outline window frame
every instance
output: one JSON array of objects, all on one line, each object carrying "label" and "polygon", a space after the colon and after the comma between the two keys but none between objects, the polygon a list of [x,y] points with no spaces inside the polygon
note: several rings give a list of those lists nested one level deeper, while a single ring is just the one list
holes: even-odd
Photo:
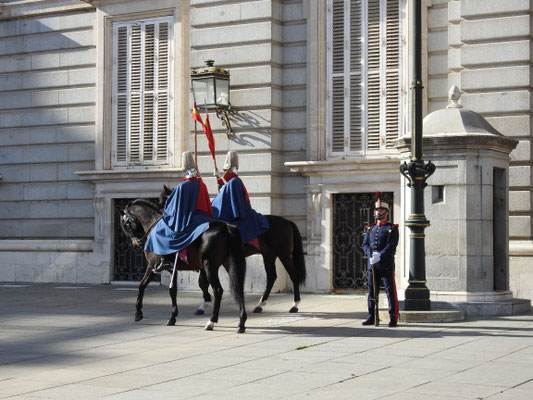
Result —
[{"label": "window frame", "polygon": [[[174,81],[174,56],[173,52],[174,44],[174,16],[154,16],[121,21],[112,21],[111,26],[112,53],[111,106],[112,110],[111,121],[111,169],[143,167],[166,167],[170,165],[173,144],[174,108],[173,93]],[[161,93],[166,92],[167,98],[167,127],[166,156],[164,161],[158,161],[157,156],[158,151],[157,146],[158,133],[156,128],[158,122],[155,116],[153,122],[153,135],[152,152],[153,158],[150,162],[145,160],[144,137],[145,94],[149,93],[144,86],[144,73],[139,77],[140,84],[139,95],[139,161],[132,161],[131,134],[131,71],[132,67],[131,58],[131,30],[133,26],[140,25],[141,33],[140,43],[141,49],[140,70],[144,71],[145,61],[145,49],[146,25],[153,23],[155,27],[162,23],[168,23],[168,63],[167,67],[168,75],[166,90],[159,90],[155,87],[152,91],[155,99],[153,104],[154,114],[158,104],[157,99]],[[118,161],[118,97],[123,95],[118,93],[118,30],[124,26],[127,30],[127,54],[126,79],[127,83],[126,92],[126,121],[125,144],[126,148],[123,161]],[[154,51],[156,60],[158,59],[157,50],[159,46],[159,35],[155,36],[154,43],[155,47]],[[154,76],[157,76],[158,64],[157,60],[154,64]]]},{"label": "window frame", "polygon": [[188,135],[182,133],[189,131],[189,81],[182,72],[189,70],[189,55],[186,51],[189,39],[188,32],[185,28],[187,22],[182,20],[184,15],[188,15],[188,5],[178,3],[174,0],[140,0],[130,1],[126,3],[122,0],[99,0],[95,6],[96,66],[95,165],[94,171],[100,176],[104,177],[115,171],[111,166],[112,148],[112,67],[113,49],[112,24],[115,22],[162,17],[169,17],[173,18],[174,33],[173,38],[173,86],[170,93],[173,98],[173,107],[171,111],[174,123],[171,127],[169,147],[169,165],[165,167],[142,167],[136,166],[128,168],[121,167],[116,169],[117,173],[152,172],[156,174],[163,174],[167,171],[176,170],[179,163],[179,158],[175,156],[188,148],[187,141]]},{"label": "window frame", "polygon": [[[351,76],[358,74],[350,70],[350,18],[352,2],[348,0],[344,0],[344,34],[343,38],[344,52],[343,56],[344,64],[342,73],[334,73],[333,54],[333,6],[334,0],[327,0],[327,11],[326,20],[327,32],[326,36],[327,46],[326,55],[327,61],[326,84],[327,88],[326,111],[326,158],[341,158],[392,153],[393,149],[387,146],[386,111],[387,97],[385,93],[387,82],[387,70],[386,60],[387,56],[386,48],[383,44],[387,34],[386,14],[387,0],[379,0],[380,64],[379,70],[380,82],[379,149],[374,151],[368,147],[369,138],[368,125],[368,84],[369,70],[367,65],[368,57],[368,0],[361,0],[361,47],[362,67],[360,71],[361,81],[361,120],[361,149],[355,150],[350,150],[350,100],[349,85]],[[397,0],[399,9],[398,18],[398,66],[396,70],[398,75],[398,137],[403,135],[406,129],[404,118],[407,105],[406,101],[405,76],[407,68],[405,60],[406,48],[405,32],[407,15],[405,9],[407,0]],[[333,80],[334,76],[343,76],[344,80],[344,147],[343,151],[333,151],[334,144],[333,129]]]}]

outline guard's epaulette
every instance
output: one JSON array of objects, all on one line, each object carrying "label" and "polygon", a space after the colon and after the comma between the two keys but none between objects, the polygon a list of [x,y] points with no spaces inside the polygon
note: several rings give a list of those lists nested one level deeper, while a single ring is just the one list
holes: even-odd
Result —
[{"label": "guard's epaulette", "polygon": [[369,225],[368,226],[367,224],[365,228],[368,229],[373,226],[377,224],[375,223]]}]

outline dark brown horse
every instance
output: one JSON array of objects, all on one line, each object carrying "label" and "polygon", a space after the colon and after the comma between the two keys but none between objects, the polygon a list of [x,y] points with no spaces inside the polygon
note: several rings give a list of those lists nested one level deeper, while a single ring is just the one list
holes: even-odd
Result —
[{"label": "dark brown horse", "polygon": [[[298,306],[300,302],[300,285],[304,283],[306,278],[306,271],[302,240],[300,233],[296,224],[282,217],[273,215],[265,215],[269,223],[270,229],[258,237],[259,249],[247,243],[244,247],[244,251],[245,257],[255,254],[261,254],[263,258],[266,275],[266,287],[263,294],[253,312],[258,313],[262,312],[277,277],[275,262],[278,257],[287,272],[293,284],[294,298],[294,303],[289,312],[294,313],[298,312]],[[199,284],[204,294],[204,304],[197,310],[196,314],[202,314],[209,303],[210,297],[208,290],[207,277],[203,271],[200,271]],[[164,206],[166,199],[172,190],[165,186],[160,196],[160,207]]]},{"label": "dark brown horse", "polygon": [[[227,266],[232,294],[240,309],[240,320],[237,332],[242,334],[245,330],[245,322],[247,318],[244,302],[244,283],[246,263],[242,248],[240,234],[237,228],[222,221],[212,221],[208,229],[187,247],[187,254],[188,264],[178,259],[175,270],[172,275],[169,291],[172,302],[172,314],[166,325],[175,325],[178,312],[177,301],[177,271],[184,270],[200,270],[206,278],[206,287],[209,283],[213,289],[215,300],[213,313],[205,328],[207,330],[212,330],[218,319],[223,291],[218,275],[219,268],[224,262]],[[162,213],[159,206],[146,199],[138,199],[129,203],[122,211],[121,226],[126,235],[130,238],[134,247],[144,248],[144,244],[152,229],[161,217]],[[143,318],[142,307],[142,302],[145,289],[154,276],[153,269],[159,258],[157,254],[145,250],[145,255],[148,265],[144,276],[139,286],[135,320],[139,321]]]}]

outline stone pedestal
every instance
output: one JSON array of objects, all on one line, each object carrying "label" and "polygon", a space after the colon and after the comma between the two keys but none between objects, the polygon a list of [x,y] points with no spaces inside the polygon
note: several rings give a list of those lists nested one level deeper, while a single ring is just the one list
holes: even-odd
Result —
[{"label": "stone pedestal", "polygon": [[[450,92],[451,104],[445,109],[431,113],[424,120],[424,158],[433,162],[438,167],[428,183],[425,199],[425,213],[431,225],[426,231],[426,271],[427,285],[431,292],[432,305],[452,304],[462,309],[469,315],[507,315],[530,310],[530,302],[514,299],[509,287],[509,178],[509,154],[517,146],[517,141],[502,135],[477,113],[463,108],[458,103],[460,92],[455,86]],[[404,160],[409,160],[411,139],[404,137],[397,140],[398,146]],[[404,203],[404,214],[408,215],[409,198]],[[405,250],[404,268],[408,265],[408,249]],[[409,191],[403,190],[407,198]]]}]

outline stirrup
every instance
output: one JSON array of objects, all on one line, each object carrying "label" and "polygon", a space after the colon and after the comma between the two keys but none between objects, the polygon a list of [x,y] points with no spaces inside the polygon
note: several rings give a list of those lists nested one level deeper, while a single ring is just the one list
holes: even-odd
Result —
[{"label": "stirrup", "polygon": [[166,260],[164,256],[160,256],[159,261],[153,268],[153,272],[156,273],[161,273],[171,267],[171,264]]}]

